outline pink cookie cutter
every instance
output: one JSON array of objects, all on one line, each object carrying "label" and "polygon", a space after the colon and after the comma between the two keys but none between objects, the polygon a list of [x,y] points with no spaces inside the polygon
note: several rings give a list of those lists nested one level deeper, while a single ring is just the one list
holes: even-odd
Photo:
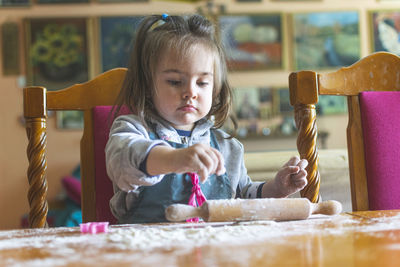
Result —
[{"label": "pink cookie cutter", "polygon": [[80,229],[81,233],[88,233],[93,234],[102,233],[106,233],[108,232],[108,228],[109,222],[87,222],[89,223],[84,223],[80,224]]}]

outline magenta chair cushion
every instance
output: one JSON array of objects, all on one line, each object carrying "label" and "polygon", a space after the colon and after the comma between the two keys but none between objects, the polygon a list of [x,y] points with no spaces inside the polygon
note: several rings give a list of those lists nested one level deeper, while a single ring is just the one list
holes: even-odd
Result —
[{"label": "magenta chair cushion", "polygon": [[367,179],[369,203],[370,210],[400,209],[400,106],[400,92],[396,91],[386,92],[368,91],[370,92],[363,92],[359,95],[363,131]]},{"label": "magenta chair cushion", "polygon": [[[108,203],[113,195],[113,188],[112,183],[107,174],[105,160],[105,147],[108,140],[110,128],[112,123],[110,121],[112,117],[109,115],[112,108],[112,106],[98,106],[93,108],[93,120],[94,140],[95,162],[95,173],[96,217],[96,221],[107,221],[114,225],[117,222],[115,218],[112,214]],[[126,108],[122,108],[119,114],[128,114],[131,112]]]}]

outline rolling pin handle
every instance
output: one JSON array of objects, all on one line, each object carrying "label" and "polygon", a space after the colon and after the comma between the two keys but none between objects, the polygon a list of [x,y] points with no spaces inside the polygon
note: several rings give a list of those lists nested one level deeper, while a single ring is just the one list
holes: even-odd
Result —
[{"label": "rolling pin handle", "polygon": [[342,206],[340,202],[333,200],[327,200],[329,201],[325,201],[318,203],[311,203],[311,214],[315,214],[334,215],[339,214],[342,210]]}]

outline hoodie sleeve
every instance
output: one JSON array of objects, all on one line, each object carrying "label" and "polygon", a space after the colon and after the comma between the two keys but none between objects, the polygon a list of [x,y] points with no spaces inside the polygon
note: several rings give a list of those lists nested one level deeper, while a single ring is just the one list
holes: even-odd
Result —
[{"label": "hoodie sleeve", "polygon": [[114,122],[111,128],[108,141],[105,149],[107,173],[111,180],[122,190],[128,192],[136,190],[141,186],[148,186],[158,183],[163,177],[163,175],[149,176],[147,174],[140,170],[140,165],[146,158],[151,149],[157,145],[168,145],[168,143],[162,140],[151,140],[146,129],[139,121],[135,115],[125,115],[117,118]]}]

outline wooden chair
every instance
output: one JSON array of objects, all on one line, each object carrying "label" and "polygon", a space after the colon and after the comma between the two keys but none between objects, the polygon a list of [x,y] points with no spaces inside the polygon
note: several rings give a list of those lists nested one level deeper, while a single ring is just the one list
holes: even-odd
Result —
[{"label": "wooden chair", "polygon": [[[290,73],[289,80],[290,100],[295,109],[295,119],[298,130],[297,146],[300,156],[308,160],[308,178],[309,183],[300,194],[314,202],[320,201],[319,189],[320,179],[318,168],[317,131],[315,106],[319,95],[338,95],[347,96],[348,107],[347,146],[348,150],[352,205],[354,211],[378,209],[400,208],[399,189],[400,183],[400,169],[398,160],[400,159],[400,119],[398,119],[400,110],[400,92],[394,92],[400,90],[400,57],[384,52],[377,52],[362,59],[350,66],[341,68],[335,72],[325,73],[319,73],[312,71],[302,71]],[[379,102],[378,107],[372,107],[368,112],[364,112],[372,102],[373,105]],[[378,113],[370,116],[370,111],[377,109]],[[369,95],[369,103],[364,99]],[[378,91],[376,92],[362,92],[364,91]],[[395,136],[388,136],[388,132]]]},{"label": "wooden chair", "polygon": [[[29,219],[29,227],[47,227],[46,219],[48,210],[46,171],[47,167],[46,156],[46,122],[48,110],[81,110],[84,114],[84,128],[80,146],[81,154],[80,162],[81,166],[82,198],[81,202],[83,222],[107,220],[112,220],[107,202],[113,189],[110,181],[104,177],[105,173],[104,152],[105,137],[108,138],[107,125],[101,131],[94,123],[93,116],[101,116],[105,117],[104,112],[96,115],[94,111],[99,106],[110,106],[114,104],[126,73],[126,68],[118,68],[105,72],[88,82],[74,85],[65,89],[57,91],[48,91],[43,87],[30,87],[24,88],[24,115],[26,122],[26,130],[29,141],[27,152],[29,162],[28,173],[29,186],[28,197],[30,206]],[[97,155],[95,141],[100,139],[103,147],[98,148]],[[101,192],[95,189],[100,186],[106,188],[107,192]],[[103,168],[104,175],[99,177],[99,167]],[[102,136],[96,138],[96,133],[103,131]],[[104,162],[96,164],[97,159]]]}]

